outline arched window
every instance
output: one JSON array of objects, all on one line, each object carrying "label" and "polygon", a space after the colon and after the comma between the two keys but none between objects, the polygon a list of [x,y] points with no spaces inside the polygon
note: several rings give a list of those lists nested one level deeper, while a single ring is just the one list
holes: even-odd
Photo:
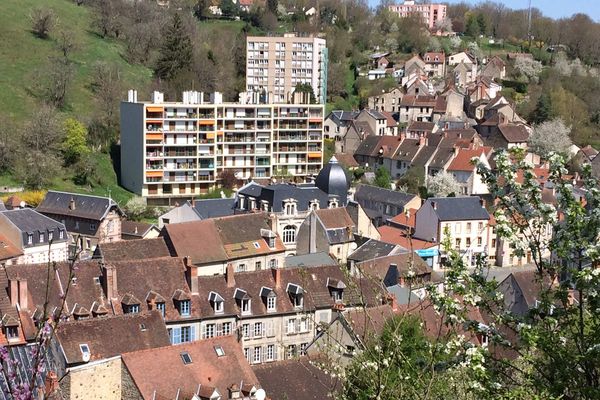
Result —
[{"label": "arched window", "polygon": [[296,228],[296,227],[292,225],[288,225],[284,227],[283,232],[283,240],[284,244],[291,244],[295,242]]},{"label": "arched window", "polygon": [[296,203],[292,201],[285,201],[284,203],[285,215],[295,215],[296,213]]}]

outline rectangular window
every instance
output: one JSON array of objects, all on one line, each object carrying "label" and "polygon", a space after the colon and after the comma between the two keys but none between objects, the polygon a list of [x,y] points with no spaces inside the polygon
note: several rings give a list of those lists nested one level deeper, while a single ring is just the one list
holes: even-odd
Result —
[{"label": "rectangular window", "polygon": [[245,272],[246,270],[246,265],[243,263],[237,265],[236,272]]},{"label": "rectangular window", "polygon": [[469,221],[466,225],[466,233],[471,233],[471,224]]},{"label": "rectangular window", "polygon": [[255,264],[255,270],[257,270],[257,271],[262,269],[262,265],[261,261],[256,261]]},{"label": "rectangular window", "polygon": [[27,239],[27,244],[29,245],[33,244],[33,234],[28,234]]},{"label": "rectangular window", "polygon": [[479,222],[478,225],[478,230],[481,231],[483,230],[483,222]]},{"label": "rectangular window", "polygon": [[288,359],[295,357],[296,353],[296,345],[289,345],[287,348],[287,354],[286,354]]},{"label": "rectangular window", "polygon": [[244,338],[248,338],[249,337],[250,329],[250,325],[248,324],[243,324],[242,327],[242,335]]},{"label": "rectangular window", "polygon": [[471,246],[471,238],[466,238],[466,246],[469,247]]},{"label": "rectangular window", "polygon": [[496,248],[496,239],[492,239],[491,244],[491,246],[493,249]]},{"label": "rectangular window", "polygon": [[187,327],[181,327],[181,342],[190,342],[191,340],[191,327],[189,326],[185,326]]},{"label": "rectangular window", "polygon": [[[269,260],[269,268],[274,269],[272,268],[277,268],[278,262],[277,264],[277,259],[274,258],[274,259]],[[271,246],[269,247],[273,247],[275,246]]]},{"label": "rectangular window", "polygon": [[455,247],[457,250],[460,249],[461,244],[461,240],[460,238],[456,238],[455,241]]},{"label": "rectangular window", "polygon": [[272,312],[276,311],[276,297],[272,296],[267,298],[267,310],[268,312]]},{"label": "rectangular window", "polygon": [[249,299],[243,299],[242,302],[242,314],[251,314],[250,301]]},{"label": "rectangular window", "polygon": [[260,337],[262,336],[263,328],[263,324],[260,322],[254,324],[254,337]]},{"label": "rectangular window", "polygon": [[255,348],[254,346],[253,357],[253,363],[260,363],[261,361],[261,350],[262,350],[260,346],[256,346]]},{"label": "rectangular window", "polygon": [[224,311],[224,302],[222,301],[216,301],[214,304],[214,309],[215,313],[223,313]]},{"label": "rectangular window", "polygon": [[90,224],[90,231],[95,231],[96,229],[96,224]]},{"label": "rectangular window", "polygon": [[165,315],[165,303],[156,303],[156,309],[159,310],[164,319]]},{"label": "rectangular window", "polygon": [[51,241],[53,240],[53,232],[49,232],[48,235],[48,240]]},{"label": "rectangular window", "polygon": [[230,322],[227,322],[223,323],[223,335],[227,335],[231,334],[232,328],[232,323]]},{"label": "rectangular window", "polygon": [[291,334],[295,333],[295,319],[293,318],[289,319],[288,318],[287,329],[287,334]]},{"label": "rectangular window", "polygon": [[299,331],[302,332],[308,332],[308,321],[306,318],[302,318],[300,321],[300,326]]},{"label": "rectangular window", "polygon": [[64,239],[64,232],[63,230],[59,230],[59,239]]},{"label": "rectangular window", "polygon": [[205,338],[211,338],[215,336],[215,324],[206,324],[205,329]]},{"label": "rectangular window", "polygon": [[455,233],[461,233],[461,223],[456,223],[455,226]]},{"label": "rectangular window", "polygon": [[40,233],[39,236],[39,242],[42,243],[45,241],[45,235],[44,233]]},{"label": "rectangular window", "polygon": [[478,237],[477,240],[477,245],[480,246],[482,245],[482,237]]},{"label": "rectangular window", "polygon": [[249,348],[245,348],[243,349],[244,353],[244,356],[248,362],[251,362],[250,354],[250,350]]},{"label": "rectangular window", "polygon": [[275,357],[275,345],[271,344],[269,345],[267,345],[266,350],[265,360],[268,361],[274,361]]},{"label": "rectangular window", "polygon": [[300,356],[305,356],[306,354],[306,350],[308,346],[308,343],[301,343],[300,346],[300,353],[299,351]]},{"label": "rectangular window", "polygon": [[190,301],[188,300],[181,300],[179,304],[179,309],[181,316],[189,316],[190,314]]}]

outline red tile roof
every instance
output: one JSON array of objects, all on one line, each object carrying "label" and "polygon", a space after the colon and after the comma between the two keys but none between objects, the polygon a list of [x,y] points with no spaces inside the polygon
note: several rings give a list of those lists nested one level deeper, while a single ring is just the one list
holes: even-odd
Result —
[{"label": "red tile roof", "polygon": [[163,238],[159,238],[134,240],[125,240],[109,243],[99,243],[94,253],[94,257],[101,258],[106,262],[119,261],[134,260],[163,257],[169,257],[170,253]]},{"label": "red tile roof", "polygon": [[378,228],[378,230],[381,236],[380,240],[387,243],[396,244],[401,246],[407,249],[419,250],[437,246],[437,243],[428,242],[414,238],[411,239],[407,237],[404,229],[400,229],[390,226],[382,226]]},{"label": "red tile roof", "polygon": [[350,228],[356,226],[345,208],[340,207],[340,208],[319,209],[315,211],[318,217],[321,221],[326,229],[346,228]]},{"label": "red tile roof", "polygon": [[23,252],[3,234],[0,233],[0,260],[7,260],[23,255]]},{"label": "red tile roof", "polygon": [[475,170],[476,166],[471,163],[472,158],[480,158],[482,154],[490,154],[493,149],[490,147],[481,147],[476,149],[460,149],[457,154],[452,161],[448,168],[448,171],[464,171],[471,172]]},{"label": "red tile roof", "polygon": [[398,123],[393,116],[393,113],[385,111],[380,111],[380,113],[386,117],[386,121],[387,127],[394,127],[398,125]]},{"label": "red tile roof", "polygon": [[394,223],[404,226],[414,228],[415,226],[417,209],[412,208],[408,210],[409,215],[407,219],[406,213],[401,213],[390,219],[391,222]]},{"label": "red tile roof", "polygon": [[[190,398],[200,389],[203,393],[216,389],[224,398],[228,398],[228,389],[233,385],[248,384],[258,386],[259,382],[243,354],[241,347],[234,336],[224,336],[189,343],[127,353],[122,355],[122,359],[134,382],[144,399],[152,399],[159,396],[170,399],[175,398],[179,390],[181,398]],[[192,361],[184,365],[182,353],[187,353]],[[221,348],[225,354],[219,356],[216,351],[217,346]]]}]

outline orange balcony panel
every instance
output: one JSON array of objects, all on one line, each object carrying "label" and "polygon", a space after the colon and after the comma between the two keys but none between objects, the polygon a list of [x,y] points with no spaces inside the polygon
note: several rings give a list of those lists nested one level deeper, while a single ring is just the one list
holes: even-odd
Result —
[{"label": "orange balcony panel", "polygon": [[323,122],[323,119],[321,118],[309,118],[309,122],[314,123],[319,123]]},{"label": "orange balcony panel", "polygon": [[161,133],[147,133],[146,135],[146,139],[151,140],[163,140],[163,134]]},{"label": "orange balcony panel", "polygon": [[156,119],[148,119],[147,118],[146,123],[157,124],[163,124],[163,121],[159,119],[158,120]]},{"label": "orange balcony panel", "polygon": [[222,136],[223,135],[223,131],[218,131],[215,133],[219,136]]},{"label": "orange balcony panel", "polygon": [[321,158],[322,155],[321,152],[309,152],[308,155],[309,158]]},{"label": "orange balcony panel", "polygon": [[215,133],[207,133],[206,136],[207,139],[214,139],[215,137]]},{"label": "orange balcony panel", "polygon": [[154,107],[150,106],[146,108],[147,112],[163,112],[164,110],[164,108],[162,107]]},{"label": "orange balcony panel", "polygon": [[200,120],[199,123],[201,125],[214,125],[215,121],[213,120]]},{"label": "orange balcony panel", "polygon": [[147,171],[146,173],[146,177],[162,177],[164,172],[156,170],[154,171]]}]

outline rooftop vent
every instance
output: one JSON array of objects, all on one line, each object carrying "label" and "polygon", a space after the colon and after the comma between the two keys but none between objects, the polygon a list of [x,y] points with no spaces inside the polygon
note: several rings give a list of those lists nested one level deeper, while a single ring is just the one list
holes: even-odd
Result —
[{"label": "rooftop vent", "polygon": [[86,344],[80,344],[79,346],[82,354],[82,358],[83,362],[87,362],[89,361],[91,357],[91,353],[88,345]]},{"label": "rooftop vent", "polygon": [[187,352],[183,352],[179,355],[181,355],[182,360],[185,365],[191,364],[192,363],[192,359],[190,354]]}]

